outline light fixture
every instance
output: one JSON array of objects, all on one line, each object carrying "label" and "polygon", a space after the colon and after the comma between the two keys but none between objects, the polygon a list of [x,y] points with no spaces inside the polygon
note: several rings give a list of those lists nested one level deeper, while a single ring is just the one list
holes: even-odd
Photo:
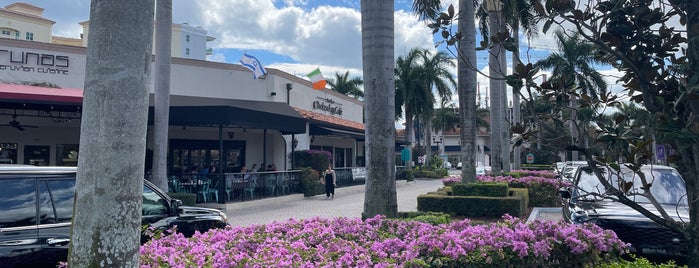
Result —
[{"label": "light fixture", "polygon": [[228,137],[229,139],[233,139],[235,134],[235,132],[234,132],[230,131],[232,132],[227,132]]},{"label": "light fixture", "polygon": [[273,91],[269,94],[271,94],[271,96],[276,96],[277,94],[277,93]]}]

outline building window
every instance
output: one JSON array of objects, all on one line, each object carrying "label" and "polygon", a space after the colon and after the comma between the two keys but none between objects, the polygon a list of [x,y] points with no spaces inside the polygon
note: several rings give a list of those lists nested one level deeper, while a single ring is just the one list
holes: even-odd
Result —
[{"label": "building window", "polygon": [[185,53],[186,55],[190,55],[190,49],[188,48],[186,48]]},{"label": "building window", "polygon": [[11,32],[8,30],[2,30],[2,36],[11,36]]},{"label": "building window", "polygon": [[34,40],[33,37],[33,33],[29,32],[26,32],[26,40],[32,41]]},{"label": "building window", "polygon": [[190,35],[186,35],[186,42],[190,42]]},{"label": "building window", "polygon": [[20,37],[20,33],[21,32],[17,31],[15,33],[15,39],[19,39]]}]

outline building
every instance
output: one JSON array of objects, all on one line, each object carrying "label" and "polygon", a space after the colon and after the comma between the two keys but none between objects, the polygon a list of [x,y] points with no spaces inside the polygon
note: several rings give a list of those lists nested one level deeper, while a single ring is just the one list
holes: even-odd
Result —
[{"label": "building", "polygon": [[52,28],[55,22],[42,17],[44,9],[39,7],[24,3],[13,3],[0,9],[0,37],[3,38],[32,41],[47,43],[52,43]]},{"label": "building", "polygon": [[[292,150],[316,149],[332,151],[335,167],[358,166],[357,159],[363,159],[364,141],[363,102],[329,90],[312,90],[310,81],[275,69],[267,68],[268,75],[256,80],[248,69],[240,65],[205,61],[199,58],[207,53],[206,42],[213,40],[203,29],[182,24],[173,24],[173,53],[185,53],[180,57],[173,57],[172,62],[169,143],[169,173],[182,172],[194,166],[220,165],[227,172],[234,172],[244,165],[263,164],[275,164],[279,170],[292,168],[289,155]],[[82,43],[77,47],[73,41],[52,38],[49,32],[34,30],[34,39],[9,38],[0,42],[0,163],[20,163],[40,165],[75,165],[79,156],[80,121],[85,74],[87,30],[82,36]],[[30,27],[7,27],[19,24],[19,20],[35,19],[52,26],[52,21],[41,18],[41,8],[16,2],[3,8],[0,27],[21,35],[30,31]],[[151,121],[148,131],[148,150],[153,146]],[[90,25],[85,21],[83,26],[86,31]]]}]

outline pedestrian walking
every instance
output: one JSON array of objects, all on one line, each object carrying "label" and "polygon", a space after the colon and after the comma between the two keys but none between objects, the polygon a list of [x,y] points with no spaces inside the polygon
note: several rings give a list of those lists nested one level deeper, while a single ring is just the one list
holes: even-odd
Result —
[{"label": "pedestrian walking", "polygon": [[332,165],[328,165],[328,168],[323,172],[324,180],[325,188],[326,194],[326,198],[334,198],[334,190],[336,186],[336,176],[335,172],[332,168]]}]

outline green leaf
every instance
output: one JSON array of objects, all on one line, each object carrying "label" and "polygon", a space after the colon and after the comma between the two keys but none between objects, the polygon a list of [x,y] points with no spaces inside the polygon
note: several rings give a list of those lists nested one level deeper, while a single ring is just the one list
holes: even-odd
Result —
[{"label": "green leaf", "polygon": [[543,33],[547,33],[552,25],[553,21],[554,20],[550,19],[545,22],[542,32],[543,30]]}]

